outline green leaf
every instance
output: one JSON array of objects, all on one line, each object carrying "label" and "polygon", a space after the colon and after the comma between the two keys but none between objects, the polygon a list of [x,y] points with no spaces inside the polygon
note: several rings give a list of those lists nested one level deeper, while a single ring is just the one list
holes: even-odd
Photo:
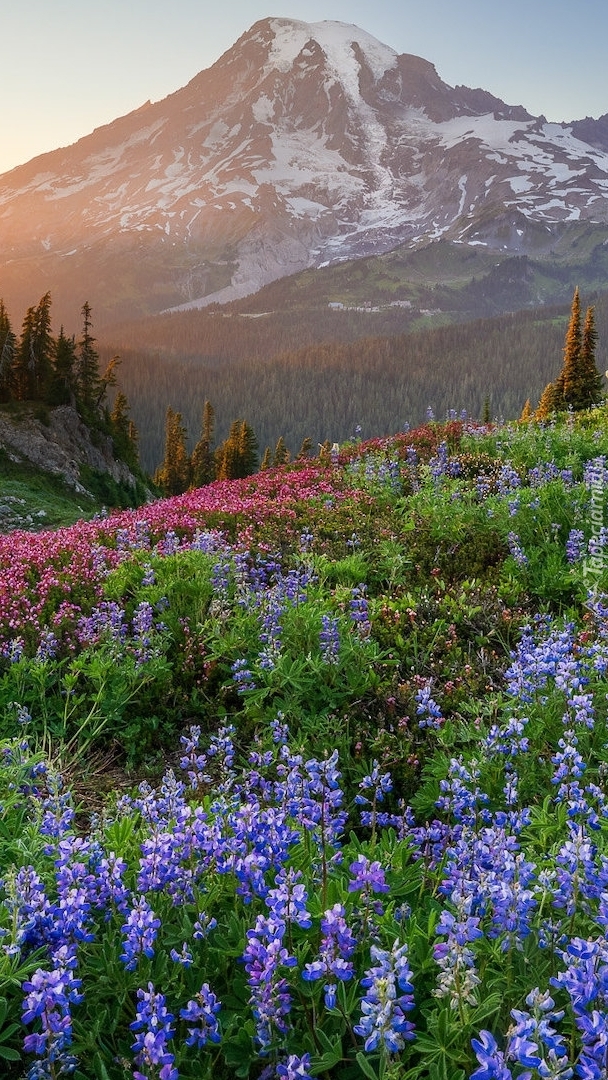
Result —
[{"label": "green leaf", "polygon": [[0,1058],[9,1061],[21,1061],[22,1057],[19,1052],[11,1048],[0,1045]]},{"label": "green leaf", "polygon": [[10,1023],[7,1027],[3,1027],[0,1031],[0,1043],[4,1042],[11,1038],[16,1032],[20,1030],[21,1025],[17,1023]]},{"label": "green leaf", "polygon": [[356,1061],[364,1075],[370,1080],[378,1080],[378,1075],[370,1062],[363,1052],[359,1051],[356,1056]]}]

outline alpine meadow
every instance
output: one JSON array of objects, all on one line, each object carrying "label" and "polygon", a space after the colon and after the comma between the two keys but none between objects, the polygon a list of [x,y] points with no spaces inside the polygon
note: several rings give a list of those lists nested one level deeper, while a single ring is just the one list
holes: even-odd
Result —
[{"label": "alpine meadow", "polygon": [[608,116],[555,125],[480,89],[447,86],[429,61],[396,52],[353,25],[268,17],[255,24],[216,63],[175,93],[0,176],[0,1077],[11,1080],[604,1080],[608,1077],[608,394]]}]

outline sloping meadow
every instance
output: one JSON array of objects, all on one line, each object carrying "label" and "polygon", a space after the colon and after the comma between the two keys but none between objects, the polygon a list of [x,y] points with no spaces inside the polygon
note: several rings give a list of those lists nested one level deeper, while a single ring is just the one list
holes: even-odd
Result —
[{"label": "sloping meadow", "polygon": [[86,1080],[202,1080],[213,1077],[468,1080],[606,1077],[608,1065],[608,519],[608,413],[598,410],[553,425],[480,426],[455,417],[383,440],[352,442],[328,454],[57,531],[0,537],[0,1063],[8,1080],[74,1076]]}]

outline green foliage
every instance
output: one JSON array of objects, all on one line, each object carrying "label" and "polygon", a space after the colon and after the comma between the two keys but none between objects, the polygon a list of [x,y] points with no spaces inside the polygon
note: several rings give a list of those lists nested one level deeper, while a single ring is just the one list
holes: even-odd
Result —
[{"label": "green foliage", "polygon": [[[486,1029],[503,1045],[532,987],[549,989],[566,962],[560,939],[604,940],[603,910],[596,877],[608,855],[604,792],[608,741],[605,614],[589,602],[583,557],[572,557],[566,546],[576,525],[587,543],[594,538],[588,464],[608,454],[608,427],[604,409],[545,429],[532,422],[491,431],[435,424],[375,445],[350,444],[318,474],[313,497],[280,505],[287,469],[257,478],[263,497],[247,520],[241,507],[256,483],[234,487],[198,533],[144,528],[144,510],[106,551],[112,567],[92,582],[72,580],[71,600],[83,611],[75,638],[57,643],[56,655],[13,655],[4,642],[0,658],[0,877],[0,925],[15,956],[0,950],[0,1056],[12,1066],[23,1032],[21,982],[53,959],[19,946],[14,910],[19,867],[33,865],[52,904],[68,870],[80,884],[96,876],[101,852],[119,861],[131,900],[144,894],[159,922],[154,947],[131,968],[124,963],[127,912],[116,900],[89,904],[86,915],[92,936],[76,945],[84,998],[73,1007],[73,1047],[86,1080],[115,1080],[131,1066],[136,992],[151,985],[164,994],[176,1028],[171,1048],[183,1079],[250,1077],[295,1055],[311,1055],[311,1074],[334,1080],[465,1080],[477,1067],[471,1041]],[[309,925],[288,917],[282,942],[289,955],[278,972],[292,998],[286,1030],[273,1029],[268,1054],[261,1056],[249,974],[241,958],[257,927],[267,925],[280,873],[292,870],[305,893]],[[377,952],[405,945],[413,974],[415,1036],[394,1052],[380,1041],[366,1049],[360,1030],[362,982]],[[351,978],[336,980],[335,1004],[325,1002],[324,981],[301,977],[322,948],[324,913],[343,909],[356,938]],[[190,1047],[181,1011],[205,979],[221,999],[221,1043]],[[514,881],[522,932],[498,921],[502,879],[490,882],[491,842],[501,835],[522,877]],[[89,797],[94,760],[111,747],[121,768],[148,780],[130,794]],[[442,981],[446,916],[464,918],[474,980]],[[592,849],[582,851],[570,901],[554,894],[589,815],[571,804],[582,788],[598,812]],[[43,814],[66,810],[55,768],[62,763],[84,791],[74,826],[42,835]],[[568,726],[574,725],[584,779],[556,792],[556,767]],[[507,675],[518,644],[549,632],[570,644],[529,660],[522,645],[516,677]],[[360,856],[383,869],[388,891],[353,888],[353,867]],[[572,1062],[581,1043],[566,994],[558,983],[555,993]],[[38,618],[51,626],[68,577],[58,577]],[[165,885],[144,882],[144,865],[168,874]],[[339,840],[328,840],[329,819],[343,812]],[[193,932],[204,913],[218,922],[207,934]],[[383,792],[368,782],[373,771],[391,775]],[[472,912],[468,885],[487,891]],[[36,629],[29,625],[25,653],[35,651]],[[593,724],[578,716],[593,698]],[[502,746],[516,722],[519,741]],[[190,514],[192,493],[176,505]],[[187,744],[189,769],[177,772]],[[187,942],[193,963],[178,959]],[[149,781],[166,766],[157,790]],[[252,830],[259,817],[269,835]],[[282,826],[292,836],[283,851]]]}]

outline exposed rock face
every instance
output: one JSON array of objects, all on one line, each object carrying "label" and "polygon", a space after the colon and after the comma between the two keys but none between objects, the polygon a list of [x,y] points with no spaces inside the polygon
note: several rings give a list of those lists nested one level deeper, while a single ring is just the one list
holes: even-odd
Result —
[{"label": "exposed rock face", "polygon": [[211,67],[164,101],[148,105],[99,129],[72,146],[45,155],[0,177],[0,294],[16,317],[50,287],[59,317],[90,297],[98,322],[185,305],[199,306],[240,297],[279,277],[310,266],[385,251],[400,244],[423,245],[439,238],[520,253],[550,249],[568,221],[608,222],[608,116],[556,125],[532,116],[521,106],[509,106],[483,90],[447,86],[428,60],[399,54],[356,27],[336,22],[312,23],[272,18],[257,23]]},{"label": "exposed rock face", "polygon": [[75,410],[67,406],[61,406],[48,411],[48,425],[28,412],[16,419],[6,413],[0,412],[0,445],[14,461],[26,461],[44,471],[59,475],[78,493],[84,495],[89,494],[80,479],[80,466],[85,465],[98,472],[108,474],[115,482],[134,486],[136,481],[127,466],[114,458],[111,438],[99,435],[98,443],[92,443],[90,432]]}]

